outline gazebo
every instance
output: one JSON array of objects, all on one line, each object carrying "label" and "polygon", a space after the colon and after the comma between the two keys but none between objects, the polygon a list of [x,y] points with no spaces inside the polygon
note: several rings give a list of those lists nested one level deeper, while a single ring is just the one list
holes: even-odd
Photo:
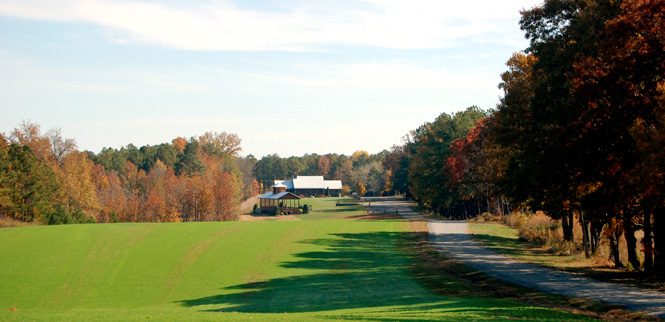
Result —
[{"label": "gazebo", "polygon": [[259,196],[260,207],[263,212],[271,213],[275,211],[275,207],[279,207],[281,212],[285,212],[290,214],[299,212],[300,208],[300,197],[292,193],[286,191],[286,186],[282,184],[276,184],[270,187],[274,190]]}]

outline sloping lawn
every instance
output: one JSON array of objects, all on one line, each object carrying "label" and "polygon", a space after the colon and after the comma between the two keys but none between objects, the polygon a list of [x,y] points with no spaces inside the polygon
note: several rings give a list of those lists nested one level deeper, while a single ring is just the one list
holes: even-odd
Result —
[{"label": "sloping lawn", "polygon": [[321,221],[204,223],[146,224],[107,224],[27,227],[0,229],[0,320],[5,321],[118,321],[295,320],[342,320],[429,321],[433,320],[468,321],[519,319],[550,321],[579,318],[570,314],[506,300],[470,297],[444,297],[427,290],[412,277],[409,268],[412,254],[397,245],[408,229],[407,223],[396,221],[325,220]]}]

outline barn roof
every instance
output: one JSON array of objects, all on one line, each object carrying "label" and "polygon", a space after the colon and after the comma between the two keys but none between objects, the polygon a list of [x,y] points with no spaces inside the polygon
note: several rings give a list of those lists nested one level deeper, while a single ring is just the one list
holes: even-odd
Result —
[{"label": "barn roof", "polygon": [[293,185],[295,189],[325,189],[324,176],[298,176],[291,181],[293,181]]},{"label": "barn roof", "polygon": [[325,180],[326,189],[327,188],[333,190],[341,190],[342,188],[342,181],[340,180]]},{"label": "barn roof", "polygon": [[288,189],[294,189],[293,185],[293,181],[291,180],[275,180],[275,185],[272,186],[274,187],[280,185],[284,186]]},{"label": "barn roof", "polygon": [[291,180],[275,180],[275,185],[272,187],[279,186],[286,186],[287,189],[324,189],[328,188],[332,190],[342,190],[342,184],[341,180],[324,180],[324,176],[298,176]]}]

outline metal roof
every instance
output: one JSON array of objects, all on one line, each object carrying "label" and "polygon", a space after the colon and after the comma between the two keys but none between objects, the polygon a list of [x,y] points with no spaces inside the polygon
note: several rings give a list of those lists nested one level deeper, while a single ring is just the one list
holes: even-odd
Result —
[{"label": "metal roof", "polygon": [[326,189],[327,188],[333,190],[341,190],[342,188],[342,181],[340,180],[325,180]]},{"label": "metal roof", "polygon": [[296,189],[325,189],[324,176],[298,176],[292,180],[293,182],[293,187]]},{"label": "metal roof", "polygon": [[301,198],[292,193],[288,192],[283,192],[276,194],[272,192],[268,192],[258,197],[260,198],[258,199],[274,199],[272,200],[282,199],[286,196],[296,197],[294,198],[287,198],[290,199],[299,199]]},{"label": "metal roof", "polygon": [[275,184],[271,187],[280,186],[285,186],[289,189],[324,189],[328,188],[332,190],[342,190],[342,184],[341,180],[324,180],[324,176],[299,176],[291,180],[275,180]]},{"label": "metal roof", "polygon": [[287,189],[294,189],[293,186],[293,181],[291,180],[275,180],[275,185],[273,186],[280,185],[286,186]]}]

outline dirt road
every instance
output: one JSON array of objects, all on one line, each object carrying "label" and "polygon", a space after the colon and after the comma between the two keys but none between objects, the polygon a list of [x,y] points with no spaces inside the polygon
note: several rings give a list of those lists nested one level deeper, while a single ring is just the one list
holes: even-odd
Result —
[{"label": "dirt road", "polygon": [[572,297],[586,298],[607,303],[622,305],[634,311],[647,311],[649,315],[665,317],[665,297],[664,293],[611,283],[598,281],[592,279],[516,261],[488,249],[475,242],[467,232],[467,223],[462,221],[452,221],[430,220],[411,210],[410,203],[402,201],[387,201],[373,204],[372,207],[383,207],[391,209],[396,209],[403,218],[428,220],[428,225],[431,243],[435,249],[474,268],[482,271],[492,276],[523,286],[537,289],[547,292]]}]

